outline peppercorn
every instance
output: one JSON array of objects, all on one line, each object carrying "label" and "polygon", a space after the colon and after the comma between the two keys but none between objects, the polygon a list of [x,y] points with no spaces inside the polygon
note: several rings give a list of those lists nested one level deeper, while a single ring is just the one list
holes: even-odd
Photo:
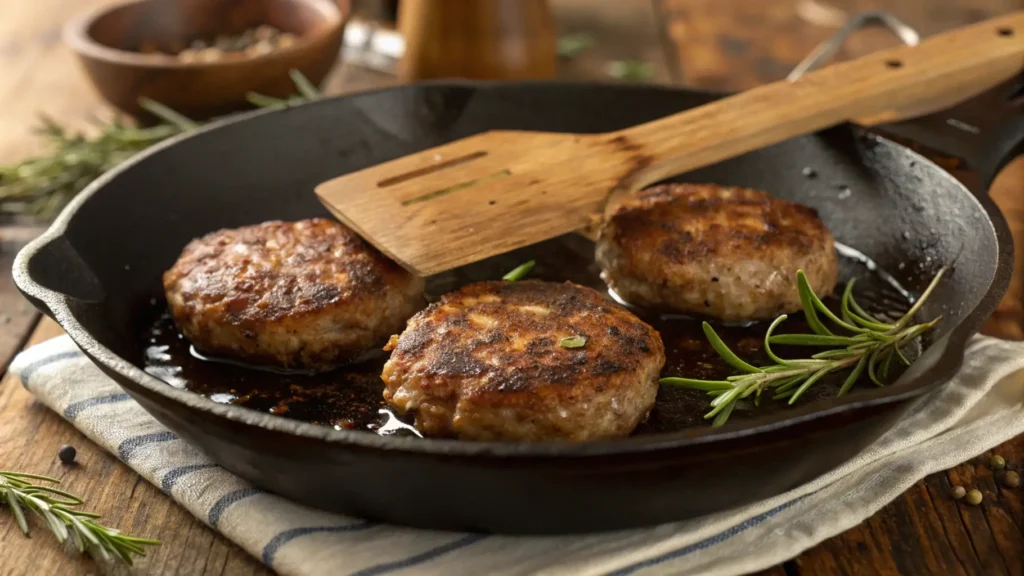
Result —
[{"label": "peppercorn", "polygon": [[258,57],[280,49],[286,49],[296,44],[299,39],[295,34],[282,31],[270,25],[263,25],[248,29],[238,34],[221,34],[211,39],[194,39],[187,48],[173,50],[179,60],[186,63],[202,63],[229,60],[241,55],[248,57]]},{"label": "peppercorn", "polygon": [[1004,458],[998,455],[993,455],[990,460],[990,465],[993,470],[1001,470],[1005,468],[1006,463]]},{"label": "peppercorn", "polygon": [[1006,486],[1013,488],[1020,487],[1020,477],[1018,473],[1014,471],[1008,471],[1004,478],[1004,482]]},{"label": "peppercorn", "polygon": [[77,452],[75,448],[70,445],[64,445],[59,449],[58,456],[61,462],[65,464],[70,464],[74,463]]},{"label": "peppercorn", "polygon": [[966,493],[966,499],[967,503],[973,505],[977,505],[981,503],[983,499],[983,495],[978,489],[973,489]]},{"label": "peppercorn", "polygon": [[952,490],[952,497],[958,500],[963,498],[966,494],[966,489],[962,486],[955,486]]}]

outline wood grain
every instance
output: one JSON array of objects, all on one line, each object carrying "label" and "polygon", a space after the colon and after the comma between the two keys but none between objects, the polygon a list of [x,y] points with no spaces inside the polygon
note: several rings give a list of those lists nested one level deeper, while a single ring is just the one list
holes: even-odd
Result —
[{"label": "wood grain", "polygon": [[[944,473],[930,475],[862,524],[824,542],[785,565],[788,575],[873,575],[1020,574],[1024,566],[1024,546],[1018,537],[1024,524],[1021,489],[1010,489],[985,483],[987,458],[983,457]],[[769,9],[762,4],[737,0],[661,0],[657,3],[675,50],[682,80],[688,85],[723,90],[741,90],[783,78],[814,46],[835,32],[835,26],[816,25],[801,19],[796,8],[801,2],[778,4]],[[1016,341],[1024,337],[1024,156],[1009,165],[996,180],[989,192],[1006,217],[1016,245],[1015,270],[1008,292],[983,331],[987,334]],[[821,3],[842,6],[850,12],[889,9],[928,35],[1021,8],[1020,0],[933,0],[929,2],[903,2],[896,0],[851,0]],[[876,29],[857,33],[836,58],[848,58],[897,44],[891,36]],[[976,509],[948,497],[953,483],[971,487],[979,483],[986,500]],[[1018,466],[1024,463],[1024,437],[1018,437],[992,450]],[[950,168],[959,179],[974,180],[977,175]],[[778,569],[763,574],[778,574]]]},{"label": "wood grain", "polygon": [[1014,272],[1006,294],[1000,303],[996,311],[986,324],[983,330],[985,334],[1012,340],[1024,340],[1024,156],[1021,156],[1005,167],[994,181],[989,193],[1002,212],[1006,219],[1012,235],[1015,247],[1014,262]]},{"label": "wood grain", "polygon": [[[268,570],[237,547],[202,524],[119,461],[105,453],[51,411],[35,402],[11,377],[0,382],[0,469],[9,467],[62,477],[68,488],[87,499],[90,509],[104,515],[104,521],[123,530],[162,539],[163,545],[138,564],[137,574],[269,574]],[[38,112],[45,112],[73,127],[89,131],[89,117],[110,115],[84,77],[72,56],[59,42],[60,27],[72,6],[76,14],[117,0],[35,0],[2,4],[0,18],[0,100],[0,162],[12,162],[39,151],[39,141],[30,135]],[[583,0],[552,0],[552,7],[563,31],[587,31],[596,38],[596,46],[578,58],[560,62],[560,77],[581,79],[604,75],[609,58],[641,58],[654,62],[654,81],[667,81],[671,75],[662,50],[655,48],[659,38],[653,9],[648,0],[624,0],[612,3]],[[9,576],[48,574],[101,574],[107,571],[86,558],[63,553],[44,530],[36,530],[32,539],[23,539],[8,515],[0,513],[0,575]],[[38,315],[11,284],[9,263],[17,248],[36,234],[37,229],[0,227],[0,361],[5,366],[21,340],[27,339]],[[322,85],[327,94],[336,94],[395,84],[397,79],[371,70],[342,65],[331,72]],[[77,446],[81,467],[69,471],[56,463],[56,450],[66,442]],[[40,326],[32,342],[60,333],[48,318]],[[11,323],[3,326],[3,315],[10,315]]]},{"label": "wood grain", "polygon": [[[743,90],[782,79],[821,42],[833,35],[847,16],[860,12],[884,10],[894,14],[927,36],[1021,9],[1021,0],[939,0],[917,1],[895,0],[787,0],[768,4],[746,0],[657,0],[667,32],[675,46],[674,55],[682,82],[689,86],[731,91]],[[855,34],[837,56],[840,61],[897,45],[899,41],[884,30],[870,29]],[[822,14],[836,14],[829,19]]]},{"label": "wood grain", "polygon": [[585,34],[593,40],[593,45],[572,58],[560,58],[558,74],[559,79],[614,81],[609,74],[609,64],[616,61],[640,61],[648,65],[652,75],[646,82],[661,84],[679,82],[678,69],[674,61],[675,53],[668,41],[653,0],[617,0],[613,2],[588,0],[555,0],[551,2],[560,35]]},{"label": "wood grain", "polygon": [[[609,59],[638,58],[652,63],[657,83],[685,79],[688,84],[736,90],[780,79],[817,43],[835,29],[802,21],[793,9],[798,3],[768,3],[739,0],[659,0],[661,12],[655,14],[647,0],[551,0],[561,30],[593,32],[598,45],[574,60],[560,62],[560,76],[581,79],[602,77]],[[802,554],[799,558],[763,573],[770,576],[968,574],[1020,574],[1024,552],[1017,535],[1024,524],[1023,489],[996,488],[982,458],[924,480],[865,523]],[[12,465],[11,446],[18,445],[17,464],[36,472],[58,474],[113,526],[165,540],[164,546],[139,565],[138,573],[171,574],[263,574],[268,572],[237,547],[215,534],[119,462],[99,450],[8,378],[0,384],[0,468]],[[86,126],[89,115],[107,115],[69,54],[59,43],[60,23],[73,12],[108,3],[113,0],[35,0],[0,3],[0,127],[0,162],[10,162],[38,150],[38,140],[28,137],[37,112],[43,111],[77,127]],[[1017,270],[1009,294],[986,330],[993,335],[1021,338],[1024,258],[1024,157],[1002,172],[991,193],[1007,216],[1017,244]],[[77,556],[65,556],[43,530],[27,540],[12,531],[8,515],[0,514],[0,574],[100,574],[102,568]],[[1019,8],[1020,0],[933,0],[922,2],[853,0],[834,3],[857,9],[888,7],[929,34]],[[0,318],[9,313],[13,324],[0,325],[0,346],[9,347],[24,335],[36,316],[12,289],[6,260],[34,231],[0,227]],[[394,78],[371,71],[340,66],[324,82],[329,94],[394,83]],[[841,57],[865,53],[894,43],[882,33],[859,33]],[[978,509],[950,500],[946,495],[952,483],[981,487],[986,499]],[[68,471],[56,463],[56,448],[68,441],[78,447],[82,468]],[[1018,465],[1024,463],[1023,436],[993,450]],[[45,320],[35,338],[54,333],[54,325]],[[676,39],[666,52],[658,45],[663,33]]]},{"label": "wood grain", "polygon": [[557,67],[555,26],[548,0],[403,0],[398,6],[398,25],[405,41],[405,53],[399,65],[399,78],[407,82],[438,78],[466,78],[486,80],[551,78],[555,76]]},{"label": "wood grain", "polygon": [[110,116],[96,93],[91,91],[88,82],[73,56],[61,43],[61,27],[71,8],[77,13],[110,4],[112,0],[81,0],[69,4],[59,0],[35,0],[30,2],[4,2],[0,11],[0,61],[4,69],[0,83],[0,107],[3,129],[0,133],[0,161],[6,163],[15,161],[40,151],[43,145],[41,140],[30,136],[41,112],[60,119],[73,129],[90,130],[90,118]]},{"label": "wood grain", "polygon": [[[296,92],[288,71],[298,69],[317,86],[337,61],[341,44],[346,8],[327,0],[180,0],[172,2],[161,0],[144,0],[72,19],[65,31],[64,39],[78,56],[92,83],[107,101],[125,113],[137,116],[145,114],[137,99],[146,97],[166,105],[196,120],[250,108],[245,95],[252,90],[273,97],[286,97]],[[183,62],[168,54],[144,54],[135,51],[145,42],[150,42],[168,52],[180,50],[193,38],[199,36],[208,38],[225,33],[236,34],[265,22],[299,37],[292,46],[258,57],[224,57],[215,62]]]},{"label": "wood grain", "polygon": [[39,318],[39,313],[21,295],[13,284],[10,272],[16,252],[40,232],[41,228],[37,226],[9,226],[0,228],[0,374],[3,374],[14,355],[21,349]]},{"label": "wood grain", "polygon": [[[604,210],[612,193],[628,193],[663,179],[856,118],[885,116],[891,109],[919,109],[919,102],[931,102],[942,95],[993,86],[1024,70],[1024,10],[931,37],[914,47],[895,47],[809,73],[797,81],[781,81],[759,87],[692,109],[612,134],[582,135],[492,130],[335,178],[316,187],[316,194],[335,216],[409,271],[425,277],[589,226]],[[424,241],[444,237],[444,243]]]},{"label": "wood grain", "polygon": [[[1024,459],[1024,438],[1018,437],[986,454],[962,464],[947,472],[930,475],[862,524],[817,546],[794,560],[800,574],[858,575],[863,574],[893,575],[900,574],[927,575],[963,574],[967,576],[1004,574],[1017,575],[1024,573],[1024,522],[1022,490],[1008,488],[1002,484],[1004,473],[993,473],[987,463],[992,453],[1001,455],[1019,471]],[[980,489],[984,496],[982,504],[976,507],[953,499],[950,494],[954,485]]]},{"label": "wood grain", "polygon": [[[1024,473],[1024,436],[1020,436],[995,448],[989,453],[946,472],[930,475],[865,522],[821,544],[794,560],[800,574],[859,575],[933,574],[937,575],[1024,574],[1024,490],[1002,486],[1003,474],[993,474],[986,464],[991,454],[999,454],[1019,472]],[[1024,159],[1023,155],[1006,167],[993,184],[990,194],[1007,217],[1017,250],[1015,254],[1015,271],[1008,292],[983,331],[989,335],[1016,340],[1024,339],[1022,305],[1024,298],[1024,180]],[[982,505],[976,508],[951,499],[950,492],[954,485],[979,488],[985,497]]]},{"label": "wood grain", "polygon": [[[0,382],[0,469],[25,471],[52,476],[61,480],[62,488],[85,498],[88,509],[102,515],[104,523],[134,535],[161,539],[163,543],[138,563],[140,573],[206,575],[239,574],[270,574],[259,562],[230,542],[211,531],[158,489],[90,441],[56,414],[35,400],[12,375]],[[43,525],[32,517],[32,539],[26,540],[10,514],[2,513],[0,517],[0,540],[6,552],[0,553],[0,575],[71,574],[102,573],[101,567],[85,557],[66,553],[56,545]],[[44,319],[31,337],[30,344],[62,334],[62,330],[52,320]],[[57,458],[57,451],[64,444],[74,445],[78,452],[75,466],[64,466]]]},{"label": "wood grain", "polygon": [[[90,510],[102,514],[104,523],[128,532],[162,539],[163,544],[138,563],[136,573],[216,575],[271,574],[269,570],[232,543],[211,530],[115,458],[103,451],[54,413],[37,402],[10,376],[0,382],[0,469],[14,469],[52,475],[61,479],[65,488],[85,498]],[[61,24],[71,14],[108,4],[115,0],[80,0],[70,4],[62,0],[37,0],[33,2],[4,3],[0,10],[0,101],[0,162],[10,163],[40,150],[40,141],[30,136],[38,113],[46,113],[76,129],[91,131],[91,117],[110,117],[110,113],[91,89],[70,52],[59,42]],[[110,572],[86,557],[65,553],[42,526],[33,521],[33,538],[25,539],[7,513],[0,514],[0,574],[13,576],[47,574],[101,574]],[[15,252],[41,230],[37,226],[0,226],[0,375],[14,354],[28,339],[40,315],[14,288],[10,273]],[[380,74],[339,66],[325,82],[334,93],[381,84]],[[56,452],[65,443],[77,447],[79,467],[67,468],[57,463]],[[36,342],[61,333],[59,327],[46,318],[30,340]]]}]

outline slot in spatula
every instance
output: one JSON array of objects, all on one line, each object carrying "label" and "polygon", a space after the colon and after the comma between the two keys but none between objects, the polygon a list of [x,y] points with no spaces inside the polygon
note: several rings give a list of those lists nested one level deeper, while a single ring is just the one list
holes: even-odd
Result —
[{"label": "slot in spatula", "polygon": [[317,195],[333,214],[394,260],[420,276],[430,275],[593,225],[617,198],[655,182],[789,139],[859,118],[882,120],[894,109],[920,109],[921,102],[949,102],[951,94],[974,94],[1024,70],[1024,11],[1015,13],[931,37],[914,47],[902,46],[823,68],[797,80],[772,83],[696,108],[617,132],[589,135],[498,130],[479,134],[326,181],[316,188]]}]

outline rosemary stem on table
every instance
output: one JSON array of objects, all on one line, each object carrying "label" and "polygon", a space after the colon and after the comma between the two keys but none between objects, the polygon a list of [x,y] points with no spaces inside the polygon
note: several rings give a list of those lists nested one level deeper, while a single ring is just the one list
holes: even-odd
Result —
[{"label": "rosemary stem on table", "polygon": [[[680,377],[661,378],[660,383],[704,391],[711,397],[711,409],[704,418],[713,419],[713,426],[721,426],[726,422],[739,401],[754,395],[757,406],[764,391],[771,390],[773,400],[786,400],[791,406],[816,383],[829,374],[851,369],[839,390],[838,396],[844,396],[864,374],[877,386],[884,386],[895,361],[910,365],[903,349],[938,323],[940,318],[921,324],[909,325],[938,284],[945,271],[944,267],[905,314],[893,324],[880,321],[864,310],[853,297],[854,280],[850,280],[842,294],[839,316],[828,308],[812,290],[803,271],[797,272],[797,284],[804,314],[813,334],[774,334],[776,328],[789,317],[781,315],[770,324],[764,339],[764,351],[775,364],[758,367],[747,363],[728,348],[709,323],[703,322],[703,331],[713,348],[725,362],[740,373],[721,380],[703,380]],[[803,359],[782,359],[771,349],[772,344],[832,348]],[[835,326],[830,329],[825,320]]]},{"label": "rosemary stem on table", "polygon": [[53,478],[39,475],[6,471],[0,471],[0,506],[6,505],[11,511],[19,527],[27,537],[31,535],[25,510],[31,511],[41,518],[60,543],[72,540],[79,551],[105,561],[116,560],[132,565],[134,556],[145,556],[145,546],[159,545],[161,541],[129,536],[95,522],[101,516],[97,514],[76,509],[84,503],[81,498],[54,487],[60,482]]},{"label": "rosemary stem on table", "polygon": [[[83,134],[70,132],[51,118],[41,114],[37,131],[47,142],[49,149],[45,154],[8,166],[0,166],[0,216],[26,216],[39,220],[47,220],[56,215],[63,206],[97,177],[152,145],[176,135],[200,127],[199,123],[161,103],[143,97],[138,101],[141,107],[155,116],[161,122],[155,126],[143,128],[127,125],[118,119],[108,122],[99,122],[99,134],[89,137]],[[291,70],[290,74],[298,93],[286,99],[282,99],[251,93],[246,98],[257,107],[280,107],[300,104],[320,97],[316,87],[297,70]]]}]

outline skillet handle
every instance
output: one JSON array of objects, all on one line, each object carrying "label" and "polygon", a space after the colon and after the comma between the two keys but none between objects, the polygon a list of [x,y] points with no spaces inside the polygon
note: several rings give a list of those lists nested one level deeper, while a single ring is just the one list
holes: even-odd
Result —
[{"label": "skillet handle", "polygon": [[995,179],[1003,168],[1017,157],[1024,153],[1024,111],[1009,119],[1000,126],[991,137],[977,167],[981,177],[981,183],[983,190],[987,193]]},{"label": "skillet handle", "polygon": [[24,296],[38,309],[55,319],[70,301],[89,302],[99,302],[105,298],[105,290],[93,272],[64,235],[47,233],[33,241],[20,251],[14,262],[13,276],[15,283]]},{"label": "skillet handle", "polygon": [[1024,151],[1024,73],[1019,76],[946,110],[917,118],[876,126],[874,130],[884,135],[893,136],[917,143],[937,153],[966,161],[967,167],[981,175],[978,181],[969,181],[969,186],[975,194],[986,194],[989,186],[1002,168]]},{"label": "skillet handle", "polygon": [[854,15],[830,38],[820,44],[792,70],[786,80],[794,81],[824,64],[840,50],[851,35],[861,29],[873,26],[881,26],[889,31],[907,46],[917,46],[920,42],[920,35],[914,28],[907,24],[891,13],[881,11],[860,13]]},{"label": "skillet handle", "polygon": [[[973,170],[980,174],[980,184],[971,181],[975,194],[986,194],[994,179],[1003,167],[1024,151],[1024,72],[1010,81],[984,91],[978,91],[985,87],[963,85],[963,92],[948,93],[931,102],[922,102],[914,109],[892,110],[879,116],[857,119],[858,124],[875,127],[877,131],[911,140],[946,155],[965,160]],[[894,15],[886,12],[867,12],[854,15],[830,38],[823,42],[792,70],[787,79],[795,80],[824,64],[840,50],[848,38],[858,30],[872,26],[885,28],[907,45],[914,46],[921,41],[917,31]]]},{"label": "skillet handle", "polygon": [[618,134],[636,145],[651,163],[647,168],[635,172],[616,189],[620,192],[627,192],[684,172],[792,138],[856,119],[869,118],[879,121],[893,110],[920,109],[921,104],[945,103],[945,95],[952,93],[963,95],[1003,81],[1021,71],[1024,60],[1024,10],[928,38],[916,46],[901,46],[830,66],[807,74],[796,80],[772,83],[693,109],[622,131]]}]

